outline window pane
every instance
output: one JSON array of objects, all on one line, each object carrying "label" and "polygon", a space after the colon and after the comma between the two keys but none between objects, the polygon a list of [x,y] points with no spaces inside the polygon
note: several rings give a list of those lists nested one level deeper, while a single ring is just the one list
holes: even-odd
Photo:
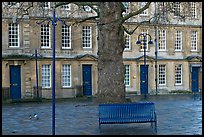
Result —
[{"label": "window pane", "polygon": [[19,33],[19,25],[15,23],[10,23],[9,26],[9,47],[19,47],[19,38],[18,35],[19,37],[18,31]]},{"label": "window pane", "polygon": [[63,25],[62,28],[62,48],[66,49],[70,49],[71,47],[71,26],[69,26]]},{"label": "window pane", "polygon": [[41,25],[41,47],[44,48],[49,48],[50,46],[50,30],[49,25]]},{"label": "window pane", "polygon": [[195,31],[191,31],[191,49],[192,51],[196,51],[197,49],[197,32]]},{"label": "window pane", "polygon": [[130,46],[130,35],[126,33],[124,34],[125,38],[125,50],[130,50],[131,49]]},{"label": "window pane", "polygon": [[82,44],[83,48],[91,48],[92,46],[92,40],[91,31],[91,27],[89,26],[83,26],[82,35]]},{"label": "window pane", "polygon": [[67,64],[63,64],[62,67],[62,86],[65,87],[71,87],[71,65]]},{"label": "window pane", "polygon": [[182,84],[182,66],[180,63],[179,65],[175,65],[175,83],[178,84]]},{"label": "window pane", "polygon": [[166,31],[164,30],[159,30],[158,33],[158,40],[159,50],[166,50]]},{"label": "window pane", "polygon": [[159,65],[159,84],[161,85],[165,85],[166,83],[166,65]]},{"label": "window pane", "polygon": [[176,31],[175,36],[175,51],[181,51],[182,49],[182,32],[180,31]]},{"label": "window pane", "polygon": [[126,86],[130,86],[130,65],[125,65],[125,83],[124,81],[125,85]]},{"label": "window pane", "polygon": [[50,82],[51,84],[51,78],[50,75],[51,75],[50,71],[51,73],[50,69],[50,65],[42,65],[42,87],[45,88],[50,88],[51,87]]}]

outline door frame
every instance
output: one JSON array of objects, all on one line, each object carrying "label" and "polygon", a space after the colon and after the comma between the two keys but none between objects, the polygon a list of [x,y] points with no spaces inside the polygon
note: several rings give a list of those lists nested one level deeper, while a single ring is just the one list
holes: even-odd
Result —
[{"label": "door frame", "polygon": [[[82,80],[83,94],[85,96],[92,96],[92,88],[93,90],[92,81],[92,64],[82,64]],[[87,69],[90,69],[88,76],[90,76],[88,78],[84,79],[85,74],[83,73],[88,72],[84,69],[86,68],[86,70],[88,66],[89,68]],[[90,86],[90,91],[86,91],[86,90],[88,87],[86,86]]]},{"label": "door frame", "polygon": [[145,79],[145,75],[144,77],[145,72],[144,68],[142,71],[142,67],[145,68],[144,64],[141,64],[140,67],[140,92],[141,96],[143,93],[145,96],[145,92],[142,91],[145,90],[147,91],[146,95],[148,95],[148,71],[149,65],[146,65],[146,71],[147,75],[146,73],[147,78],[146,76],[146,82]]},{"label": "door frame", "polygon": [[[199,75],[200,67],[198,66],[191,66],[191,91],[194,92],[199,92]],[[195,72],[196,74],[197,75],[194,74]],[[194,85],[196,84],[197,86]],[[195,81],[196,83],[194,83]]]},{"label": "door frame", "polygon": [[[22,99],[21,98],[21,66],[19,65],[11,65],[9,66],[10,82],[10,98],[14,100]],[[15,76],[14,77],[14,73],[19,73]],[[15,87],[15,91],[14,89]],[[15,71],[17,72],[14,72]]]}]

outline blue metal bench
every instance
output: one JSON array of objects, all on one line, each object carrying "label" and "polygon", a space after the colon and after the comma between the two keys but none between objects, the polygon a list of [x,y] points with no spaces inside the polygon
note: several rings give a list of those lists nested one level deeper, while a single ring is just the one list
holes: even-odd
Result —
[{"label": "blue metal bench", "polygon": [[101,124],[111,124],[134,123],[143,123],[150,122],[151,124],[152,129],[154,123],[155,131],[156,133],[157,131],[157,118],[155,108],[155,106],[153,102],[137,102],[139,103],[135,103],[115,104],[99,104],[99,129],[101,129]]}]

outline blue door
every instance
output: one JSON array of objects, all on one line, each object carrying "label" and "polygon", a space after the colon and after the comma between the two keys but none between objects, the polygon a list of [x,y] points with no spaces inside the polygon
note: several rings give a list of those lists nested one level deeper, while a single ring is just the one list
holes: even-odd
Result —
[{"label": "blue door", "polygon": [[198,92],[199,90],[199,86],[198,77],[199,67],[192,67],[191,77],[192,79],[191,78],[192,84],[192,92]]},{"label": "blue door", "polygon": [[144,65],[140,65],[140,90],[141,94],[146,94],[144,93],[148,94],[148,65],[146,65],[146,68]]},{"label": "blue door", "polygon": [[83,79],[83,95],[86,96],[92,96],[92,66],[90,65],[82,65]]},{"label": "blue door", "polygon": [[15,66],[11,65],[10,68],[10,95],[11,99],[21,99],[21,79],[20,75],[21,77],[20,70],[20,66]]}]

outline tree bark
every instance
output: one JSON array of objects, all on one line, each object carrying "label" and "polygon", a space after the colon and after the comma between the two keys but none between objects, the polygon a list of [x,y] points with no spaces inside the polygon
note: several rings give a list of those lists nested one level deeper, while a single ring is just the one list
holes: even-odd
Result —
[{"label": "tree bark", "polygon": [[124,71],[123,57],[124,45],[124,31],[122,26],[122,22],[120,19],[122,16],[122,11],[121,7],[120,2],[101,2],[99,9],[100,9],[99,32],[99,37],[98,58],[98,93],[97,102],[100,103],[118,103],[125,102],[125,98]]}]

